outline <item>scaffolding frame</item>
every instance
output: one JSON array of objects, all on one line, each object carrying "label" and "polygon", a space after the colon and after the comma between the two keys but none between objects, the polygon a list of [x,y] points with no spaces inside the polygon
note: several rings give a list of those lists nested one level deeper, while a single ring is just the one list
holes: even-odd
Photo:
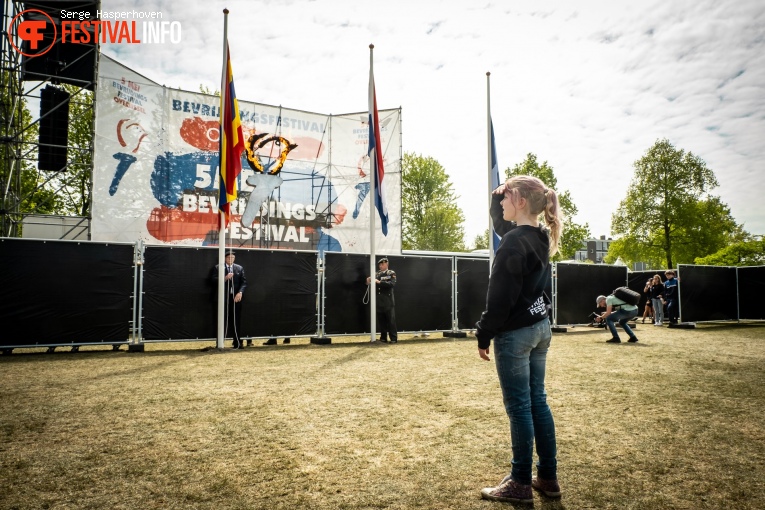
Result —
[{"label": "scaffolding frame", "polygon": [[[55,67],[48,71],[28,71],[26,65],[33,57],[24,58],[16,48],[22,48],[22,41],[10,23],[26,9],[36,9],[53,12],[64,7],[95,10],[100,9],[100,1],[66,2],[24,1],[2,0],[2,27],[0,67],[2,74],[0,81],[0,96],[2,100],[0,115],[0,146],[2,153],[0,164],[0,237],[22,237],[24,218],[31,215],[58,218],[58,214],[47,214],[43,204],[34,202],[22,207],[37,191],[47,188],[54,194],[61,194],[67,186],[59,179],[73,168],[83,166],[78,160],[78,153],[86,152],[86,170],[89,176],[87,190],[83,190],[88,200],[87,208],[88,238],[90,238],[93,163],[95,123],[95,95],[99,47],[96,42],[70,62],[51,61]],[[70,136],[66,145],[51,145],[58,148],[66,148],[67,153],[66,164],[59,171],[42,171],[38,166],[39,138],[37,132],[42,118],[34,107],[39,104],[42,89],[47,85],[58,86],[64,83],[75,86],[76,90],[66,100],[79,106],[88,105],[77,117],[69,116],[67,127],[89,113],[91,118],[87,147],[82,148],[72,143]],[[67,75],[67,70],[93,53],[94,63],[88,79],[80,79]],[[24,189],[24,177],[31,177],[35,184],[32,189]],[[64,100],[52,105],[46,116],[64,106]],[[82,99],[88,90],[93,92],[93,100],[89,103]],[[29,117],[25,119],[24,113],[25,109],[30,113]]]}]

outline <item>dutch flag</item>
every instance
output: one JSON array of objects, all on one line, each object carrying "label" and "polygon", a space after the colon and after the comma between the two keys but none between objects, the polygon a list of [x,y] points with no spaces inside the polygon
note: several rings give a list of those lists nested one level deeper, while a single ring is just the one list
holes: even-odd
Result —
[{"label": "dutch flag", "polygon": [[379,119],[376,98],[373,69],[370,64],[369,89],[369,138],[368,155],[370,159],[370,169],[374,183],[375,194],[374,198],[375,206],[379,212],[383,234],[387,236],[388,230],[388,211],[385,199],[385,194],[383,186],[384,180],[384,170]]}]

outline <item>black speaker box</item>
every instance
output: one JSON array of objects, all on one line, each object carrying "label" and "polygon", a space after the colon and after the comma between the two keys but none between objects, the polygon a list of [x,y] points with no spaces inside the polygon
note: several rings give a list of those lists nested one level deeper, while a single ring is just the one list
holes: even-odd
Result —
[{"label": "black speaker box", "polygon": [[66,169],[67,163],[67,158],[69,103],[70,94],[62,89],[48,85],[41,91],[38,160],[40,170],[53,171],[61,171]]}]

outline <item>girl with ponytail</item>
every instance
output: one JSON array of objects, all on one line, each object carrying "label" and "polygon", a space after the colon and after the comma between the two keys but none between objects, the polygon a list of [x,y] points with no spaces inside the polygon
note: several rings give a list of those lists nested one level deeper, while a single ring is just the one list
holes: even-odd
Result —
[{"label": "girl with ponytail", "polygon": [[[476,326],[479,356],[488,362],[492,338],[494,342],[494,356],[505,408],[510,421],[512,452],[511,472],[496,487],[484,488],[481,492],[483,499],[508,502],[533,503],[532,487],[549,497],[560,497],[561,493],[557,478],[557,449],[553,416],[547,403],[544,383],[547,353],[552,338],[549,317],[549,298],[545,293],[545,287],[551,279],[550,256],[558,252],[563,225],[557,193],[533,176],[514,176],[494,190],[490,210],[495,230],[502,238],[491,269],[486,308]],[[532,479],[533,446],[537,446],[537,476]],[[545,226],[540,224],[541,216]]]}]

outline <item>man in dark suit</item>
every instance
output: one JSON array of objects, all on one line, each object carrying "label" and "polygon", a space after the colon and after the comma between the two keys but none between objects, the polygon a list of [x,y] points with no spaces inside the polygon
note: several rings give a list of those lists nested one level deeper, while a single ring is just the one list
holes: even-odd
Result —
[{"label": "man in dark suit", "polygon": [[[377,319],[377,323],[380,328],[380,342],[387,343],[390,334],[390,343],[397,343],[397,331],[395,315],[395,306],[394,289],[396,282],[396,273],[389,269],[389,262],[386,256],[378,260],[378,271],[375,276],[377,294],[376,303],[377,309],[376,313]],[[367,285],[371,285],[371,278],[367,277],[366,281]]]},{"label": "man in dark suit", "polygon": [[[225,308],[225,323],[224,338],[230,331],[233,338],[233,348],[238,349],[243,349],[244,347],[239,335],[241,330],[241,314],[243,293],[247,286],[247,281],[245,276],[245,272],[242,266],[234,263],[235,259],[234,251],[230,251],[225,255],[224,280]],[[215,295],[217,299],[217,295],[219,266],[216,265],[212,273],[212,279],[216,288]],[[247,345],[251,345],[251,340],[249,340]]]}]

